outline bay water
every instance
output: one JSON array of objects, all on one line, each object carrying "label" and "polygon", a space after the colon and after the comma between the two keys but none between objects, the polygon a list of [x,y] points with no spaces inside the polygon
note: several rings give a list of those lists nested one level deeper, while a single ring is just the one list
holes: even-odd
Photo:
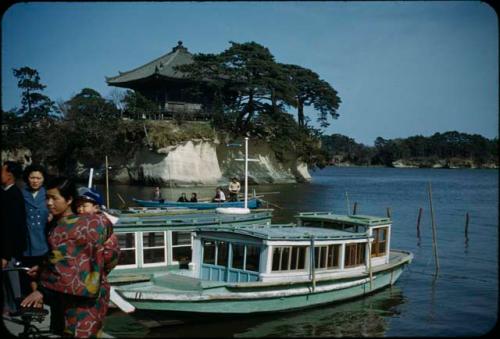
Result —
[{"label": "bay water", "polygon": [[[295,222],[294,213],[309,211],[329,211],[345,215],[357,203],[357,214],[384,216],[390,213],[393,220],[391,247],[411,251],[415,259],[405,270],[395,285],[368,296],[345,302],[292,312],[222,320],[161,327],[150,329],[144,327],[120,311],[110,312],[105,323],[105,332],[118,337],[263,337],[370,336],[411,336],[428,337],[477,336],[487,334],[495,328],[498,318],[498,170],[458,169],[434,169],[354,168],[329,167],[311,173],[312,181],[308,183],[250,186],[249,191],[264,195],[264,199],[274,210],[273,224]],[[120,185],[111,185],[110,190],[111,207],[133,205],[132,198],[147,199],[151,197],[152,187]],[[176,199],[183,192],[196,192],[202,197],[212,197],[215,191],[214,187],[165,188],[161,191],[165,199]],[[431,188],[435,222],[439,268],[436,273],[429,199],[429,183]],[[417,237],[417,218],[421,207],[423,211],[420,224],[420,238]],[[467,236],[465,234],[466,213],[470,215]]]}]

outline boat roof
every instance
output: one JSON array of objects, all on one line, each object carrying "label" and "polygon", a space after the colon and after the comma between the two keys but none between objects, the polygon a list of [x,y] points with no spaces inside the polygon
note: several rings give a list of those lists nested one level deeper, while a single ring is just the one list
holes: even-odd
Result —
[{"label": "boat roof", "polygon": [[392,223],[391,218],[385,217],[381,217],[365,215],[342,215],[336,214],[329,212],[302,212],[295,216],[298,218],[304,220],[313,220],[322,221],[339,222],[349,224],[367,226],[387,225]]},{"label": "boat roof", "polygon": [[313,236],[315,240],[334,240],[367,238],[367,232],[353,232],[334,229],[298,226],[295,224],[281,224],[255,225],[227,225],[224,227],[212,227],[198,228],[196,231],[201,234],[219,232],[247,236],[265,240],[310,240]]},{"label": "boat roof", "polygon": [[222,223],[250,222],[254,219],[257,224],[264,218],[270,219],[272,215],[272,210],[254,210],[247,214],[221,214],[214,211],[207,212],[205,211],[192,210],[192,213],[187,213],[168,215],[169,214],[159,215],[153,213],[149,214],[145,213],[140,215],[130,214],[120,215],[117,223],[113,226],[116,231],[135,229],[142,229],[147,227],[176,226],[180,227],[185,226],[197,226]]}]

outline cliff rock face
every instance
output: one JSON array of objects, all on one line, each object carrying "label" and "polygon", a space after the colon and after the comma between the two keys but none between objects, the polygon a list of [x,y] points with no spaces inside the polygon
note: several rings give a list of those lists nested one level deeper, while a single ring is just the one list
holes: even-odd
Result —
[{"label": "cliff rock face", "polygon": [[[233,148],[225,145],[217,140],[208,141],[204,140],[193,140],[153,151],[147,149],[143,149],[136,153],[133,159],[127,163],[124,169],[115,172],[112,179],[124,183],[133,182],[145,184],[152,184],[180,186],[212,185],[225,184],[234,176],[239,178],[242,183],[244,179],[244,162],[237,159],[244,159],[244,146]],[[311,180],[306,164],[295,160],[290,160],[283,162],[278,161],[269,147],[265,145],[249,145],[249,158],[258,161],[249,161],[249,182],[254,184],[271,183],[290,183],[307,181]]]}]

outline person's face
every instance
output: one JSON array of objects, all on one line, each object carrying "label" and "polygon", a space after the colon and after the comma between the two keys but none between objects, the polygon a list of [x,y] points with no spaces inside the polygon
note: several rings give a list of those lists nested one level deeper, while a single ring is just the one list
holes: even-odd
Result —
[{"label": "person's face", "polygon": [[46,198],[47,206],[49,210],[52,215],[57,218],[62,217],[68,215],[72,213],[71,208],[71,204],[73,200],[71,198],[67,200],[62,196],[57,188],[53,188],[48,190],[47,191]]},{"label": "person's face", "polygon": [[2,165],[1,172],[1,184],[3,185],[7,184],[11,175],[7,170],[7,166],[6,165]]},{"label": "person's face", "polygon": [[37,171],[34,171],[30,173],[28,177],[28,183],[31,189],[35,191],[37,191],[42,187],[44,180],[44,178],[41,172]]},{"label": "person's face", "polygon": [[82,202],[77,202],[77,213],[80,214],[87,213],[92,214],[97,213],[99,209],[97,205],[93,204],[92,202],[86,201],[80,201]]}]

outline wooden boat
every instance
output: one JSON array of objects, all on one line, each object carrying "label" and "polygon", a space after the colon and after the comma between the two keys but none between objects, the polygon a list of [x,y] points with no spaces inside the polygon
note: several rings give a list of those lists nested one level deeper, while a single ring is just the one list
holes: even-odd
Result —
[{"label": "wooden boat", "polygon": [[168,269],[179,267],[188,268],[191,261],[193,230],[215,225],[219,226],[240,224],[271,223],[272,209],[255,209],[246,214],[225,214],[218,213],[214,210],[191,210],[178,211],[147,211],[140,213],[117,213],[118,220],[114,227],[114,231],[117,235],[121,250],[119,264],[113,269],[108,278],[111,284],[117,284],[150,279],[153,273],[164,272]]},{"label": "wooden boat", "polygon": [[[221,316],[229,315],[287,311],[320,305],[366,295],[395,283],[406,265],[411,262],[413,255],[409,252],[390,249],[391,219],[366,216],[344,216],[331,214],[317,215],[328,220],[328,227],[315,227],[291,224],[238,224],[197,228],[193,237],[192,259],[188,270],[155,271],[146,281],[115,286],[117,293],[137,309],[131,316],[141,317],[145,312],[162,311],[169,320],[201,314]],[[303,223],[314,214],[298,217]]]},{"label": "wooden boat", "polygon": [[[199,210],[208,209],[214,209],[220,207],[235,207],[244,208],[244,200],[238,201],[212,202],[188,202],[166,201],[166,200],[162,202],[153,200],[143,200],[134,198],[133,201],[140,206],[147,207],[165,207],[170,208],[175,207],[179,208],[201,209]],[[247,200],[247,208],[254,209],[260,207],[260,201],[256,198],[252,198]]]}]

